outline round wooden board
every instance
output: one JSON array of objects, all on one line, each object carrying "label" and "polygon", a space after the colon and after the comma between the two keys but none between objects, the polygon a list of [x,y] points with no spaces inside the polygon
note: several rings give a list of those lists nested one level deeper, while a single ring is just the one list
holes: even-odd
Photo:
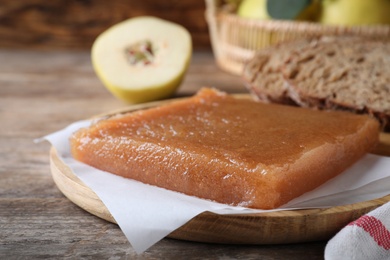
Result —
[{"label": "round wooden board", "polygon": [[[237,244],[279,244],[326,240],[330,238],[346,225],[352,221],[390,200],[390,195],[381,198],[349,205],[320,209],[294,210],[253,214],[220,215],[209,212],[202,213],[171,233],[169,237],[183,240],[214,243]],[[81,181],[57,155],[56,151],[53,147],[50,151],[50,161],[51,171],[54,181],[62,193],[74,203],[90,213],[115,224],[114,218],[96,194]],[[390,134],[381,134],[381,143],[374,153],[386,156],[390,155]],[[107,116],[119,113],[123,113],[160,105],[169,101],[163,101],[133,106],[102,115]],[[241,95],[237,97],[247,97]]]}]

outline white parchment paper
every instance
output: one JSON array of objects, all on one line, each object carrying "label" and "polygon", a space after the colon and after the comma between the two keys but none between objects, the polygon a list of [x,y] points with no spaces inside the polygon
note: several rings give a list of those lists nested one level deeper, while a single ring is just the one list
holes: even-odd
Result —
[{"label": "white parchment paper", "polygon": [[[64,129],[41,138],[48,140],[56,149],[60,158],[65,162],[82,181],[96,193],[108,209],[137,253],[141,253],[200,213],[208,211],[220,214],[238,214],[268,212],[264,210],[257,210],[239,207],[234,207],[197,198],[123,178],[94,168],[74,160],[70,153],[69,136],[79,128],[89,126],[92,121],[81,121],[73,123]],[[316,189],[297,198],[277,210],[326,207],[344,205],[379,198],[390,194],[390,157],[385,157],[368,154],[342,174],[324,184]]]}]

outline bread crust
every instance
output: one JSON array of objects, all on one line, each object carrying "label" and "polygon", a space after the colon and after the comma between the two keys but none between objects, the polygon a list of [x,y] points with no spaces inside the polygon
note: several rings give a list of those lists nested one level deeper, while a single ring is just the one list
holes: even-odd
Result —
[{"label": "bread crust", "polygon": [[[261,82],[251,81],[251,84],[246,84],[253,95],[262,96],[266,93],[267,78],[278,78],[278,83],[272,88],[281,90],[273,92],[274,97],[268,101],[285,104],[291,104],[318,109],[344,110],[359,114],[368,114],[376,118],[381,124],[384,131],[390,131],[390,57],[390,46],[389,42],[356,37],[324,37],[319,39],[298,41],[284,44],[268,51],[268,56],[273,57],[280,56],[279,50],[283,49],[283,59],[280,59],[278,65],[270,76],[260,68]],[[248,62],[254,67],[255,61]],[[248,76],[244,76],[245,81],[248,82]],[[251,73],[256,73],[255,69],[251,69]],[[276,97],[280,94],[281,98]]]}]

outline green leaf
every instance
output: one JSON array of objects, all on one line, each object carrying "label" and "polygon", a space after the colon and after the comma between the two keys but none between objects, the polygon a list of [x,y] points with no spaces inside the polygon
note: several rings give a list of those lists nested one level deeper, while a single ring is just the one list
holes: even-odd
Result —
[{"label": "green leaf", "polygon": [[297,17],[298,17],[300,13],[311,4],[313,0],[267,0],[267,11],[270,16],[274,19],[289,20],[293,20]]}]

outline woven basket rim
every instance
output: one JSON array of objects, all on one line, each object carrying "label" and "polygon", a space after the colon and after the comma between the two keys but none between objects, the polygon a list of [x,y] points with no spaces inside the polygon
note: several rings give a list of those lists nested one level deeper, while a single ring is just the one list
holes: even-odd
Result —
[{"label": "woven basket rim", "polygon": [[298,21],[276,20],[261,20],[250,18],[243,18],[233,13],[228,12],[223,10],[219,10],[215,15],[218,20],[223,20],[235,23],[238,25],[251,27],[256,28],[256,27],[272,31],[290,31],[310,33],[327,33],[325,32],[334,33],[349,33],[375,35],[390,36],[390,25],[358,25],[354,26],[336,25],[326,25],[314,22],[306,21]]},{"label": "woven basket rim", "polygon": [[[241,72],[243,64],[257,51],[279,43],[301,39],[312,39],[326,37],[351,36],[355,37],[368,38],[376,40],[390,41],[390,25],[358,25],[354,26],[336,25],[326,25],[318,22],[302,21],[280,20],[262,20],[250,18],[244,18],[235,13],[233,8],[228,8],[225,6],[221,6],[222,1],[218,0],[206,0],[206,10],[205,14],[210,32],[210,38],[212,47],[217,63],[222,69],[234,74],[239,75]],[[250,35],[249,41],[238,41],[240,35]]]}]

